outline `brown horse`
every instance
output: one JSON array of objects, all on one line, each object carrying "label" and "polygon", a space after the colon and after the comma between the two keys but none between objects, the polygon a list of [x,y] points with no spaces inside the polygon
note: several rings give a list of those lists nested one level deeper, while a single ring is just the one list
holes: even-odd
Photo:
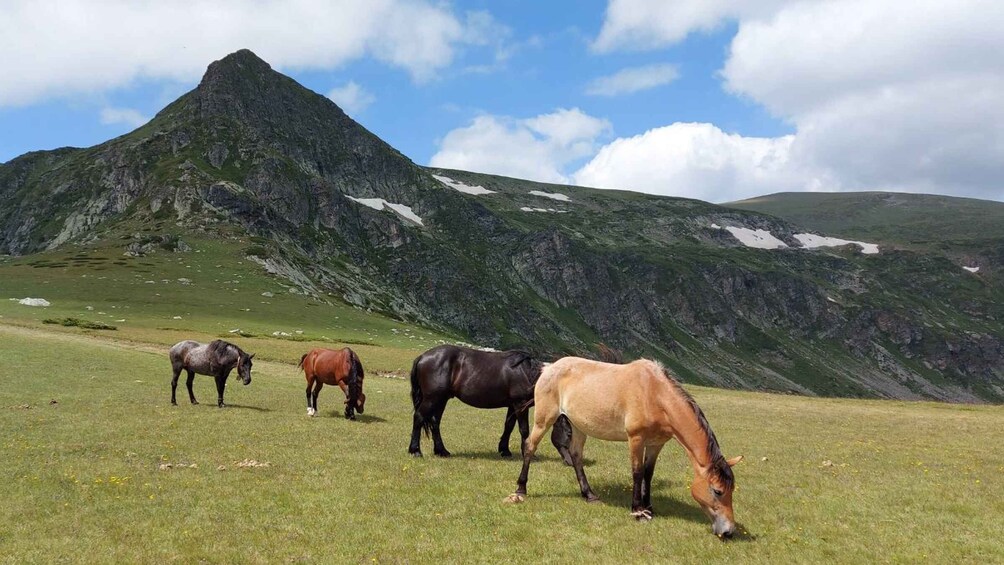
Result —
[{"label": "brown horse", "polygon": [[524,460],[516,491],[508,499],[511,503],[525,500],[529,465],[544,434],[561,415],[566,415],[572,426],[572,436],[569,449],[582,496],[590,503],[598,500],[587,482],[582,463],[583,449],[587,436],[612,441],[628,441],[633,479],[632,515],[643,521],[652,519],[651,482],[657,458],[664,444],[674,438],[683,446],[695,472],[690,493],[713,522],[712,532],[722,539],[733,536],[736,528],[733,515],[732,498],[735,483],[731,467],[741,460],[742,455],[726,461],[722,455],[717,441],[704,415],[693,399],[658,363],[643,359],[622,366],[573,357],[565,357],[544,368],[535,388],[535,421],[524,451]]},{"label": "brown horse", "polygon": [[364,413],[365,396],[363,389],[364,371],[358,356],[349,348],[335,350],[316,348],[302,356],[298,365],[304,370],[307,384],[306,391],[308,416],[314,416],[317,412],[317,397],[324,384],[339,386],[345,395],[345,419],[354,420],[356,409],[360,414]]}]

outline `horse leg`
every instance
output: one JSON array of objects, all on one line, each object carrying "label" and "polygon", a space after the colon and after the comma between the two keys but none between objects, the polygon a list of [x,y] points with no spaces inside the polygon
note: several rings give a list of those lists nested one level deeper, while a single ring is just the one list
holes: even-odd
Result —
[{"label": "horse leg", "polygon": [[546,406],[542,403],[537,403],[535,410],[535,418],[534,425],[523,447],[523,465],[517,483],[517,489],[507,500],[515,503],[522,502],[525,498],[529,467],[539,443],[548,429],[552,426],[559,415],[557,405]]},{"label": "horse leg", "polygon": [[[503,457],[507,458],[512,457],[512,453],[509,448],[509,442],[513,428],[516,422],[515,410],[511,405],[507,410],[507,412],[503,432],[498,445],[498,453]],[[522,438],[525,442],[525,437]]]},{"label": "horse leg", "polygon": [[191,404],[195,405],[199,404],[195,397],[193,389],[193,385],[195,376],[195,372],[189,369],[187,372],[186,386],[189,393],[190,399]]},{"label": "horse leg", "polygon": [[313,384],[312,380],[308,378],[307,381],[306,391],[307,415],[310,416],[314,416],[314,411],[312,401],[312,396],[311,389]]},{"label": "horse leg", "polygon": [[594,502],[599,501],[599,497],[592,491],[584,471],[583,462],[584,445],[587,439],[587,435],[571,425],[571,438],[569,443],[568,450],[579,486],[581,494],[587,502]]},{"label": "horse leg", "polygon": [[177,384],[182,368],[180,367],[173,367],[173,377],[171,383],[171,404],[177,406],[176,397],[176,390]]},{"label": "horse leg", "polygon": [[218,394],[218,407],[221,408],[225,407],[224,400],[224,392],[226,383],[227,375],[219,375],[215,378]]},{"label": "horse leg", "polygon": [[313,390],[311,394],[312,402],[312,413],[317,414],[318,410],[317,405],[317,401],[320,391],[323,387],[323,383],[320,381],[315,381]]},{"label": "horse leg", "polygon": [[644,472],[642,488],[642,504],[649,513],[653,513],[653,508],[651,504],[651,483],[657,459],[663,446],[660,445],[656,446],[650,446],[645,449]]},{"label": "horse leg", "polygon": [[645,449],[643,437],[639,436],[630,436],[628,440],[632,471],[633,485],[632,504],[631,515],[635,517],[638,521],[646,521],[651,520],[652,514],[642,505],[642,485],[644,478],[644,455]]},{"label": "horse leg", "polygon": [[521,456],[525,448],[526,442],[529,435],[530,428],[529,425],[529,415],[528,410],[525,410],[518,416],[517,420],[519,428],[521,442],[520,442]]},{"label": "horse leg", "polygon": [[450,457],[451,453],[446,448],[443,442],[440,431],[440,426],[442,418],[448,399],[441,401],[434,410],[432,424],[431,424],[434,454],[441,457]]},{"label": "horse leg", "polygon": [[413,427],[410,444],[409,443],[408,453],[416,457],[422,457],[420,442],[420,434],[422,426],[422,418],[419,414],[417,408],[413,414]]},{"label": "horse leg", "polygon": [[421,400],[421,401],[415,409],[413,417],[413,428],[411,441],[408,452],[414,456],[418,457],[422,456],[420,445],[420,432],[424,428],[427,436],[431,434],[433,419],[435,415],[435,409],[438,401],[434,398],[427,396]]},{"label": "horse leg", "polygon": [[572,457],[569,451],[569,445],[571,441],[572,433],[572,428],[567,416],[561,415],[555,422],[552,430],[551,439],[552,443],[561,456],[565,464],[569,466],[573,465]]}]

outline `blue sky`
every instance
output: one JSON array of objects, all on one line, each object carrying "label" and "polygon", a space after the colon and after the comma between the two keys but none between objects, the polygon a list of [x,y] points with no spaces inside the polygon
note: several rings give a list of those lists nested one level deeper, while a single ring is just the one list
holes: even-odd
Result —
[{"label": "blue sky", "polygon": [[[0,89],[0,163],[30,150],[96,144],[129,131],[196,84],[206,64],[245,46],[312,90],[331,96],[362,124],[417,162],[551,181],[686,196],[721,201],[782,190],[900,190],[1002,198],[1004,101],[991,92],[1004,83],[1002,67],[985,56],[1004,20],[1001,9],[979,1],[930,8],[930,16],[905,18],[897,2],[751,0],[744,2],[626,0],[573,2],[381,0],[377,2],[299,0],[291,6],[270,0],[197,2],[182,11],[152,3],[111,1],[100,6],[69,0],[62,2],[11,2],[0,8],[0,47],[9,55]],[[945,44],[932,58],[930,37]]]}]

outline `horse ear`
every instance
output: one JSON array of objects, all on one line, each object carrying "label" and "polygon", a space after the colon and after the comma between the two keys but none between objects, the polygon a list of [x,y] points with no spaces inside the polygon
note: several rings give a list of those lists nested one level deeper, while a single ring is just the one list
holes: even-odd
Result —
[{"label": "horse ear", "polygon": [[726,461],[729,466],[733,467],[737,464],[742,461],[744,457],[743,455],[739,455],[739,456],[734,457]]}]

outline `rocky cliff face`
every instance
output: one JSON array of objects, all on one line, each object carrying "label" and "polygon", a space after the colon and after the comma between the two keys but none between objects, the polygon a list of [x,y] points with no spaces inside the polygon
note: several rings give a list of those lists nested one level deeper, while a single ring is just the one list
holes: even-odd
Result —
[{"label": "rocky cliff face", "polygon": [[[589,354],[600,344],[664,360],[686,379],[727,386],[819,394],[960,400],[1004,400],[1004,300],[994,271],[974,278],[937,253],[888,250],[871,257],[852,249],[797,250],[800,227],[765,214],[728,209],[697,201],[536,183],[458,171],[429,170],[416,165],[349,118],[329,100],[297,85],[246,50],[212,64],[198,87],[164,109],[150,123],[125,136],[91,148],[31,153],[0,166],[0,251],[19,255],[97,238],[124,237],[137,223],[170,234],[240,230],[256,238],[258,262],[310,292],[334,293],[348,302],[461,332],[496,348],[528,344],[543,352]],[[722,227],[766,231],[789,248],[756,250]],[[455,187],[486,187],[492,194],[470,194]]]}]

